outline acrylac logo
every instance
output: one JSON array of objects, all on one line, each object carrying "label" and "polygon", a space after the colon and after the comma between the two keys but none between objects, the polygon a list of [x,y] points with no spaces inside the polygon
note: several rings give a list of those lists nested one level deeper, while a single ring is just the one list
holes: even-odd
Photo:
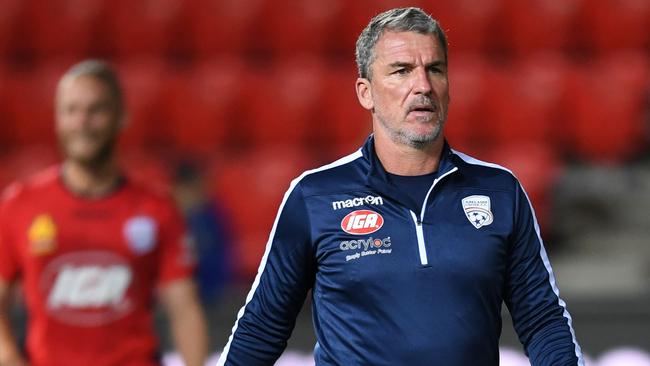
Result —
[{"label": "acrylac logo", "polygon": [[345,216],[341,222],[341,228],[347,233],[355,235],[364,235],[376,232],[383,226],[384,220],[382,216],[376,212],[371,210],[356,210]]}]

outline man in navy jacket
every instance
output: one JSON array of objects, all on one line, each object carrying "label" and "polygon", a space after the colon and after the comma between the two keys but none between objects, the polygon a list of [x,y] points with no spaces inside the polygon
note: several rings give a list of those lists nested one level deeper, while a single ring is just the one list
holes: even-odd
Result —
[{"label": "man in navy jacket", "polygon": [[584,365],[571,323],[571,318],[559,294],[534,214],[526,193],[510,171],[452,150],[442,136],[449,103],[446,38],[438,23],[419,8],[401,8],[387,11],[373,18],[357,40],[357,61],[360,76],[355,83],[359,103],[373,114],[373,134],[359,151],[325,166],[304,173],[292,182],[280,206],[258,273],[218,365],[272,365],[284,349],[309,289],[313,297],[313,320],[318,342],[314,351],[316,365],[415,365],[499,365],[498,344],[501,328],[501,306],[504,301],[512,314],[514,326],[533,366]]}]

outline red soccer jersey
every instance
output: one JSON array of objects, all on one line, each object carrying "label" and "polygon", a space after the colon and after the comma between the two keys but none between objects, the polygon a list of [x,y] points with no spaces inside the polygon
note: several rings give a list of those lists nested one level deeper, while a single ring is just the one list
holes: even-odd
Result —
[{"label": "red soccer jersey", "polygon": [[84,199],[76,196],[64,187],[59,176],[60,168],[54,167],[21,184],[17,184],[8,189],[0,206],[0,277],[10,281],[22,276],[29,317],[27,348],[32,366],[51,366],[156,365],[157,341],[153,329],[152,312],[155,288],[160,284],[190,276],[193,269],[193,257],[187,247],[183,221],[169,198],[128,180],[112,194],[99,199]]}]

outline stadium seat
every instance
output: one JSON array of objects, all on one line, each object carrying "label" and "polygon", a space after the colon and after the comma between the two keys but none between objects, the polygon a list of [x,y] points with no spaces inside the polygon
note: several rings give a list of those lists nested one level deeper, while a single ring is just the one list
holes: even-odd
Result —
[{"label": "stadium seat", "polygon": [[55,147],[35,144],[16,146],[0,155],[0,166],[3,166],[0,170],[0,192],[9,184],[15,181],[24,179],[52,165],[56,164],[59,160],[59,155]]},{"label": "stadium seat", "polygon": [[435,18],[439,20],[448,37],[449,49],[453,52],[472,52],[489,51],[498,46],[500,39],[498,32],[502,10],[502,0],[465,0],[449,1],[423,0],[422,5]]},{"label": "stadium seat", "polygon": [[585,1],[581,10],[581,30],[586,41],[604,54],[615,49],[621,50],[650,47],[650,2],[646,0],[594,0]]},{"label": "stadium seat", "polygon": [[122,149],[118,155],[120,167],[125,171],[130,178],[138,182],[145,184],[150,187],[163,191],[169,191],[171,188],[171,174],[169,166],[169,162],[168,151],[160,150],[151,150],[135,147]]},{"label": "stadium seat", "polygon": [[252,142],[259,145],[274,145],[279,143],[296,144],[306,143],[315,138],[320,115],[317,107],[321,97],[323,80],[325,76],[324,67],[317,58],[302,58],[277,63],[269,69],[260,69],[250,76],[246,93],[248,116],[250,126],[247,133]]},{"label": "stadium seat", "polygon": [[397,7],[420,6],[423,0],[356,0],[354,1],[343,1],[342,15],[334,33],[334,37],[337,41],[334,46],[337,53],[345,56],[346,61],[355,48],[356,41],[361,32],[368,23],[372,17],[386,10]]},{"label": "stadium seat", "polygon": [[240,103],[242,96],[244,68],[242,59],[223,59],[200,64],[189,70],[177,73],[172,80],[165,88],[165,97],[163,106],[166,122],[166,132],[170,137],[175,147],[182,153],[208,154],[228,143],[234,127],[241,126]]},{"label": "stadium seat", "polygon": [[4,150],[9,148],[11,141],[10,131],[13,124],[9,119],[10,117],[8,110],[9,106],[7,104],[8,99],[7,95],[12,92],[10,89],[10,83],[8,73],[4,64],[0,63],[0,116],[3,116],[2,121],[0,124],[0,146],[4,147],[0,149],[0,153]]},{"label": "stadium seat", "polygon": [[18,43],[19,27],[24,24],[25,2],[22,0],[4,0],[0,2],[0,56],[4,58],[15,54]]},{"label": "stadium seat", "polygon": [[47,64],[42,65],[34,69],[27,69],[12,73],[7,76],[6,85],[8,91],[5,96],[5,104],[7,116],[6,123],[11,123],[10,131],[11,141],[17,145],[26,145],[33,144],[55,146],[54,129],[54,101],[56,86],[61,76],[70,65],[70,62],[52,60]]},{"label": "stadium seat", "polygon": [[355,89],[355,82],[358,76],[356,68],[341,66],[329,69],[324,86],[324,93],[319,114],[324,118],[319,129],[323,140],[321,144],[328,155],[334,158],[348,154],[360,147],[372,129],[372,120],[371,113],[362,107],[358,101]]},{"label": "stadium seat", "polygon": [[494,142],[501,144],[512,142],[546,142],[552,146],[559,145],[558,137],[562,134],[560,122],[566,84],[567,62],[558,54],[545,53],[547,54],[535,54],[525,59],[521,59],[512,65],[503,65],[493,68],[486,85],[486,119],[488,127],[486,134]]},{"label": "stadium seat", "polygon": [[551,190],[562,170],[562,163],[558,156],[553,149],[542,142],[534,142],[532,143],[519,143],[503,144],[492,149],[486,155],[486,160],[492,161],[509,169],[516,175],[526,191],[535,209],[542,230],[549,221],[551,198]]},{"label": "stadium seat", "polygon": [[235,234],[238,241],[233,249],[237,265],[236,272],[247,279],[252,278],[256,273],[277,211],[285,191],[288,189],[290,182],[309,166],[311,162],[308,151],[285,145],[280,145],[245,151],[233,151],[231,155],[223,155],[221,159],[215,162],[210,169],[209,175],[214,183],[215,197],[221,197],[223,206],[228,210],[233,222]]},{"label": "stadium seat", "polygon": [[170,143],[161,127],[164,116],[161,111],[161,91],[165,81],[166,65],[157,58],[134,58],[128,61],[117,63],[116,67],[124,89],[127,112],[126,129],[121,137],[121,144],[126,147],[148,147],[164,145]]},{"label": "stadium seat", "polygon": [[641,54],[637,57],[630,55],[617,55],[614,59],[603,60],[576,70],[571,79],[569,100],[572,106],[566,131],[570,139],[568,143],[574,155],[581,159],[596,163],[609,164],[618,164],[633,158],[640,153],[647,142],[645,135],[644,110],[647,106],[647,92],[650,81],[648,58]]},{"label": "stadium seat", "polygon": [[265,0],[198,0],[196,1],[185,1],[183,9],[185,34],[189,51],[203,58],[209,56],[214,56],[220,53],[232,54],[245,52],[258,47],[260,35],[258,27],[262,16],[262,6]]},{"label": "stadium seat", "polygon": [[343,0],[331,0],[327,1],[317,0],[280,0],[276,1],[265,1],[260,35],[264,38],[266,48],[277,54],[284,55],[307,54],[324,54],[331,46],[335,39],[331,35],[339,22],[343,5]]},{"label": "stadium seat", "polygon": [[39,59],[44,59],[56,55],[79,59],[90,53],[96,41],[99,29],[98,24],[107,2],[103,0],[67,0],[45,1],[30,0],[26,2],[27,13],[21,41],[26,44],[29,53]]},{"label": "stadium seat", "polygon": [[486,81],[487,66],[484,60],[477,55],[471,54],[454,55],[454,63],[449,67],[450,99],[448,118],[445,127],[445,136],[454,148],[466,152],[475,151],[485,145],[485,130],[492,128],[486,122],[485,108],[484,103],[485,98],[484,94],[492,91]]},{"label": "stadium seat", "polygon": [[558,1],[538,0],[521,1],[517,0],[505,0],[503,9],[505,15],[504,19],[505,27],[503,34],[509,45],[521,56],[531,53],[535,53],[541,50],[565,50],[576,43],[576,29],[579,14],[583,0],[563,0]]},{"label": "stadium seat", "polygon": [[180,48],[182,0],[143,0],[139,1],[123,0],[112,0],[106,11],[102,28],[100,42],[105,46],[105,53],[116,55],[120,58],[128,58],[136,56],[166,56],[175,51],[178,45]]}]

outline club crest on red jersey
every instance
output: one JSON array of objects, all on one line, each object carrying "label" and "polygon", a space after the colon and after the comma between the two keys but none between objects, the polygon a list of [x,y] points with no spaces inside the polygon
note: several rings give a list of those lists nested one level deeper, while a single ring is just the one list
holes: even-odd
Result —
[{"label": "club crest on red jersey", "polygon": [[148,216],[136,216],[126,221],[123,229],[123,233],[130,248],[135,254],[142,255],[147,253],[154,249],[157,241],[158,227],[157,222],[152,218]]},{"label": "club crest on red jersey", "polygon": [[46,214],[40,214],[34,218],[29,228],[27,233],[30,246],[30,250],[32,254],[37,256],[50,254],[56,249],[56,241],[58,230],[57,226],[51,216]]},{"label": "club crest on red jersey", "polygon": [[355,235],[364,235],[373,233],[379,230],[384,225],[384,218],[378,213],[371,210],[357,210],[350,213],[343,218],[341,222],[341,228],[347,233]]}]

